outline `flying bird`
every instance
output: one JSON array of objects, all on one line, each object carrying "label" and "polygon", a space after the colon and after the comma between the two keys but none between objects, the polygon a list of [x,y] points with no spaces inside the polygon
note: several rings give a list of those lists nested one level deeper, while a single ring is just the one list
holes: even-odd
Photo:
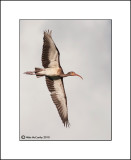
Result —
[{"label": "flying bird", "polygon": [[57,109],[60,117],[62,121],[66,127],[70,125],[68,118],[68,117],[67,99],[64,87],[63,79],[64,77],[73,76],[78,76],[81,78],[82,78],[81,76],[72,71],[67,73],[68,74],[64,74],[63,70],[60,64],[60,53],[54,42],[52,38],[52,31],[48,31],[50,30],[44,32],[43,43],[42,56],[41,61],[42,59],[42,64],[44,68],[35,68],[35,71],[29,71],[25,72],[25,74],[32,75],[36,75],[37,78],[44,76],[45,76],[46,83],[49,91],[50,91],[51,94],[50,94],[53,101],[56,106]]}]

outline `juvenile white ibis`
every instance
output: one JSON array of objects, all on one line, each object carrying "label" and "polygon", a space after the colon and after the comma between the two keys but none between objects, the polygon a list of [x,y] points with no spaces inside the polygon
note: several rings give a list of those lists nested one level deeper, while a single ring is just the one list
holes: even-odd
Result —
[{"label": "juvenile white ibis", "polygon": [[64,87],[63,81],[63,77],[72,76],[79,76],[81,79],[82,77],[74,72],[69,72],[66,74],[64,74],[63,70],[60,64],[60,60],[59,59],[60,55],[59,51],[56,46],[53,40],[51,35],[52,31],[48,31],[50,30],[44,32],[43,42],[42,59],[42,64],[44,68],[35,68],[35,71],[31,71],[25,72],[25,74],[34,75],[36,75],[37,78],[44,76],[45,76],[46,82],[48,88],[51,93],[51,97],[53,101],[57,108],[57,109],[62,121],[66,127],[69,126],[68,115],[67,103],[67,99]]}]

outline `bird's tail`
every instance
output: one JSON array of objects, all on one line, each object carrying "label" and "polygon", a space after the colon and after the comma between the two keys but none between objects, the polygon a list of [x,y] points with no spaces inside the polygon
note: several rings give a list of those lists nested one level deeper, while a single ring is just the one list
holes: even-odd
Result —
[{"label": "bird's tail", "polygon": [[44,70],[44,69],[39,68],[35,68],[35,74],[37,78],[39,78],[43,76],[44,76],[44,75],[40,73],[40,72]]},{"label": "bird's tail", "polygon": [[40,68],[35,67],[35,73],[42,71],[44,70],[41,68]]}]

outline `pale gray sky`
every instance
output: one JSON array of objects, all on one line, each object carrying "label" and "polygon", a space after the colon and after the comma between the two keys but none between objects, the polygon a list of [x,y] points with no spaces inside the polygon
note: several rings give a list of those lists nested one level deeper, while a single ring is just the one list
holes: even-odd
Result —
[{"label": "pale gray sky", "polygon": [[[111,140],[111,20],[20,20],[20,135],[31,136],[50,136],[50,140]],[[83,80],[77,77],[68,77],[63,79],[67,97],[69,120],[71,125],[70,128],[65,128],[59,116],[46,85],[45,78],[36,78],[36,76],[31,76],[23,74],[23,72],[32,70],[36,67],[42,67],[41,59],[43,39],[43,32],[48,29],[52,30],[52,36],[54,41],[60,52],[60,62],[64,72],[74,71],[82,76]]]}]

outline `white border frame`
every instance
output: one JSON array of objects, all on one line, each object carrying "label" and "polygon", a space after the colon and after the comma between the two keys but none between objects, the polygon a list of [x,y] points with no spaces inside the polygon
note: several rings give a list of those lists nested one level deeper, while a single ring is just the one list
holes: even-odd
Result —
[{"label": "white border frame", "polygon": [[[86,158],[87,159],[129,159],[130,157],[130,86],[130,68],[129,70],[130,64],[130,2],[128,1],[81,1],[65,1],[61,2],[55,1],[30,1],[1,1],[2,17],[1,33],[2,35],[1,40],[2,73],[2,101],[1,105],[2,117],[2,129],[2,142],[2,159],[50,159],[48,158],[56,159],[65,158],[82,159]],[[33,141],[29,142],[25,142],[19,141],[19,19],[112,19],[112,92],[113,90],[112,99],[113,137],[112,141],[76,141],[78,142],[70,141],[63,142],[58,141],[36,142]]]}]

